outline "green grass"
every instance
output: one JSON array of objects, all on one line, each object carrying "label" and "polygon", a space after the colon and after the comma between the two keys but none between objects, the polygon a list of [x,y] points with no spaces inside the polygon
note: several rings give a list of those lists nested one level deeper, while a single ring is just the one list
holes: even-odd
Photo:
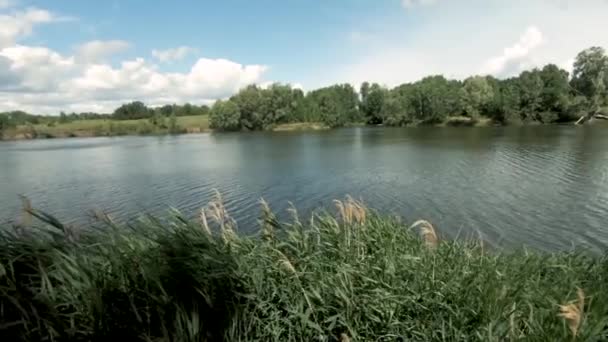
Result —
[{"label": "green grass", "polygon": [[[99,215],[99,221],[90,228],[77,230],[63,225],[45,214],[32,211],[43,223],[29,228],[26,219],[22,227],[3,230],[0,240],[0,333],[6,340],[101,340],[118,339],[150,341],[493,341],[518,340],[547,341],[599,341],[608,339],[608,298],[605,285],[608,279],[608,261],[605,257],[566,252],[553,254],[522,250],[503,252],[486,250],[481,242],[441,240],[430,225],[422,223],[413,228],[396,218],[388,218],[368,210],[358,202],[349,199],[337,203],[337,214],[321,214],[301,220],[294,209],[290,222],[279,222],[268,206],[262,202],[259,237],[239,236],[234,223],[218,199],[202,211],[200,220],[191,222],[175,211],[161,220],[146,216],[129,226],[114,224],[107,216]],[[572,314],[579,308],[578,322],[559,316],[561,305],[567,305]],[[577,289],[581,289],[584,298],[578,299]]]},{"label": "green grass", "polygon": [[[121,120],[96,119],[92,120],[80,120],[64,123],[57,123],[53,125],[41,124],[29,126],[20,126],[15,129],[5,131],[5,138],[12,139],[43,138],[87,137],[98,136],[136,135],[157,134],[167,134],[171,132],[166,128],[154,126],[148,119],[130,120]],[[209,130],[208,115],[199,115],[197,116],[189,116],[177,117],[178,133],[195,133],[204,132]]]}]

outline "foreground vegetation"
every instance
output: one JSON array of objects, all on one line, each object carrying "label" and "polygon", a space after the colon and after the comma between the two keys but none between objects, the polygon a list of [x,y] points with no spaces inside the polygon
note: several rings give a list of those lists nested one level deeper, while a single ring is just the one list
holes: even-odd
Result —
[{"label": "foreground vegetation", "polygon": [[241,236],[219,197],[201,212],[199,221],[189,221],[174,211],[166,220],[146,217],[129,226],[115,224],[107,215],[97,214],[99,222],[86,231],[65,226],[53,218],[26,206],[26,210],[44,223],[33,227],[27,214],[18,227],[1,230],[0,243],[0,335],[11,341],[24,340],[86,341],[93,340],[192,341],[418,341],[440,340],[461,341],[496,341],[526,339],[539,341],[604,340],[608,339],[608,297],[604,294],[608,276],[608,260],[604,257],[570,253],[544,254],[525,250],[509,252],[487,251],[481,241],[442,241],[429,222],[421,221],[409,227],[398,219],[382,217],[350,198],[336,202],[337,215],[321,214],[302,222],[294,209],[291,222],[279,222],[266,203],[262,202],[259,237]]},{"label": "foreground vegetation", "polygon": [[[608,57],[601,47],[592,47],[579,53],[574,63],[572,74],[552,64],[522,72],[519,76],[503,79],[479,75],[460,80],[450,80],[441,75],[428,76],[416,82],[403,84],[391,89],[376,83],[363,82],[358,92],[351,84],[339,84],[307,92],[278,83],[265,87],[249,85],[230,98],[217,101],[211,108],[204,105],[168,105],[152,108],[139,101],[127,103],[117,108],[112,114],[84,113],[61,114],[57,117],[34,115],[22,112],[0,113],[0,138],[74,136],[181,133],[187,132],[190,127],[176,123],[183,116],[209,116],[209,128],[222,131],[255,130],[273,130],[279,127],[339,127],[356,124],[399,126],[432,124],[439,125],[470,126],[494,124],[530,124],[541,123],[584,122],[593,118],[608,118]],[[85,130],[78,129],[80,125],[93,127]],[[196,125],[193,130],[197,127],[203,129],[207,126]],[[131,120],[147,120],[137,122]]]}]

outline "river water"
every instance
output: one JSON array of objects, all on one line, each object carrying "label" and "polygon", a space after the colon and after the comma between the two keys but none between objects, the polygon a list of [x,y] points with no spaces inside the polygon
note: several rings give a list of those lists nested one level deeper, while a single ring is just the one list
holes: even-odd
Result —
[{"label": "river water", "polygon": [[87,225],[92,210],[104,210],[118,220],[129,220],[144,212],[160,215],[173,206],[191,217],[210,199],[215,188],[224,195],[232,216],[239,222],[239,229],[248,232],[255,231],[260,197],[264,197],[278,213],[285,213],[291,200],[303,215],[322,207],[333,209],[332,200],[350,194],[384,213],[398,215],[409,222],[422,218],[432,221],[441,233],[453,237],[482,237],[490,244],[509,247],[530,247],[545,250],[562,250],[577,247],[603,252],[608,245],[608,127],[537,126],[533,127],[451,128],[355,128],[316,132],[208,134],[155,137],[129,137],[44,140],[0,143],[0,222],[16,221],[19,216],[19,193],[28,196],[35,207],[50,212],[63,221],[76,225]]}]

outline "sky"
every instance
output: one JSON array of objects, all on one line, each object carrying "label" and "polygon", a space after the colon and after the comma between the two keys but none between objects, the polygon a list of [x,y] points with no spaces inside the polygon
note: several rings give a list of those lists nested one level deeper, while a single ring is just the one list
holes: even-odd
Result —
[{"label": "sky", "polygon": [[528,69],[553,63],[570,71],[577,53],[591,46],[608,47],[608,0],[236,0],[212,1],[178,0],[115,0],[93,1],[61,0],[0,0],[0,111],[23,110],[33,113],[55,115],[61,112],[110,112],[122,103],[139,100],[151,106],[173,103],[211,104],[217,99],[226,98],[248,84],[288,83],[306,90],[348,81],[357,87],[364,80],[390,86],[415,81],[427,75],[438,74],[459,79],[476,74],[509,77]]}]

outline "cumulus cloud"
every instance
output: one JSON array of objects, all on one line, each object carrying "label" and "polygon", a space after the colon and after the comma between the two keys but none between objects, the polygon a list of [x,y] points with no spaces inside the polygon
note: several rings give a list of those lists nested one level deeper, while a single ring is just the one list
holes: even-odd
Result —
[{"label": "cumulus cloud", "polygon": [[0,9],[4,9],[12,7],[15,5],[14,1],[10,0],[0,0]]},{"label": "cumulus cloud", "polygon": [[176,48],[172,48],[164,50],[155,50],[157,49],[152,50],[152,56],[159,60],[161,62],[168,62],[175,61],[183,59],[187,55],[195,51],[195,49],[187,46],[180,46]]},{"label": "cumulus cloud", "polygon": [[480,72],[482,74],[489,74],[504,77],[514,75],[534,65],[534,63],[531,59],[533,50],[540,46],[544,40],[542,32],[536,26],[531,26],[521,35],[518,42],[511,46],[505,48],[502,54],[492,58],[485,62]]},{"label": "cumulus cloud", "polygon": [[102,61],[108,57],[115,54],[123,51],[129,48],[129,43],[125,41],[121,40],[107,40],[109,41],[94,40],[80,45],[77,49],[77,56],[81,59],[88,62],[95,62]]},{"label": "cumulus cloud", "polygon": [[49,23],[61,19],[52,13],[46,10],[35,8],[26,8],[28,9],[18,11],[8,14],[0,14],[0,46],[9,46],[15,43],[18,38],[31,34],[33,27],[38,24]]},{"label": "cumulus cloud", "polygon": [[[21,39],[31,34],[37,25],[64,20],[47,10],[32,8],[14,10],[10,13],[0,14],[0,111],[21,110],[42,114],[55,114],[61,111],[86,111],[109,112],[126,101],[141,100],[150,105],[160,105],[168,103],[210,103],[219,98],[226,98],[248,84],[262,82],[267,66],[257,64],[245,65],[226,59],[199,58],[186,72],[166,72],[153,62],[140,57],[113,64],[108,58],[130,47],[128,42],[121,40],[90,41],[76,47],[72,54],[64,54],[43,46],[30,46],[20,43]],[[163,62],[180,59],[195,49],[182,46],[174,49],[153,52],[154,57]]]},{"label": "cumulus cloud", "polygon": [[407,9],[412,8],[418,6],[430,5],[436,3],[437,0],[402,0],[401,3],[403,7]]},{"label": "cumulus cloud", "polygon": [[65,56],[46,48],[18,45],[0,50],[0,80],[5,80],[0,90],[0,110],[24,109],[39,113],[55,114],[61,110],[98,111],[109,112],[122,103],[135,100],[140,100],[152,105],[189,102],[194,103],[209,103],[216,99],[227,97],[250,83],[260,82],[267,67],[262,65],[243,65],[229,60],[201,58],[186,72],[180,73],[160,71],[157,65],[141,58],[123,61],[117,67],[107,63],[81,59],[76,56]]}]

